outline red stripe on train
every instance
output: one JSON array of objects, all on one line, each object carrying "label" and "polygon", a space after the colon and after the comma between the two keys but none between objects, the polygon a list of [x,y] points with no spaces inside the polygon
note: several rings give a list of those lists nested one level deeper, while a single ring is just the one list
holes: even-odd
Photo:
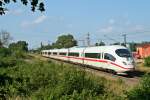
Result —
[{"label": "red stripe on train", "polygon": [[123,69],[133,69],[131,68],[126,68],[119,65],[115,63],[104,60],[91,59],[86,58],[82,57],[83,58],[75,57],[66,56],[62,56],[60,57],[70,58],[82,60],[92,61],[95,62],[99,62],[108,63],[108,62],[113,65],[114,65]]}]

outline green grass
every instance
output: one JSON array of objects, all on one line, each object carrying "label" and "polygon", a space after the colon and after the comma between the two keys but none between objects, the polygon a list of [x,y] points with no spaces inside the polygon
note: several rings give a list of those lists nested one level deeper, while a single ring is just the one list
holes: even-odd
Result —
[{"label": "green grass", "polygon": [[2,98],[23,98],[40,99],[44,99],[42,98],[55,100],[58,99],[64,99],[64,100],[73,98],[77,98],[81,100],[91,98],[100,98],[105,92],[105,88],[103,82],[103,80],[96,80],[92,77],[87,76],[85,72],[78,70],[74,67],[66,66],[55,64],[49,61],[43,61],[35,60],[31,63],[29,63],[24,61],[20,61],[10,67],[0,67],[1,72],[0,73],[0,94]]},{"label": "green grass", "polygon": [[[34,56],[30,56],[25,59],[5,58],[5,56],[3,62],[7,63],[7,66],[2,65],[0,68],[0,95],[1,99],[23,99],[38,100],[36,99],[43,100],[121,100],[133,98],[131,97],[132,92],[134,93],[138,93],[138,90],[135,89],[138,88],[139,90],[143,88],[142,86],[138,87],[134,88],[130,88],[126,86],[122,80],[120,79],[117,81],[108,80],[102,77],[95,76],[94,74],[88,72],[84,72],[84,71],[74,66],[73,65],[54,62],[49,60],[43,59],[45,60],[40,60],[40,58],[32,57]],[[14,64],[11,64],[13,60]],[[146,83],[141,83],[141,84],[145,84]]]},{"label": "green grass", "polygon": [[144,65],[148,67],[150,67],[150,56],[144,59]]}]

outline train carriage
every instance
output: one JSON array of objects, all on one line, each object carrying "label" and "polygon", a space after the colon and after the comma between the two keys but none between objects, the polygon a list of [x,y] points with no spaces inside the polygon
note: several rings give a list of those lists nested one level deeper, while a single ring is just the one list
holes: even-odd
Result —
[{"label": "train carriage", "polygon": [[58,52],[58,57],[57,55],[58,58],[57,59],[68,61],[68,49],[59,49]]},{"label": "train carriage", "polygon": [[[87,47],[77,47],[62,49],[61,49],[43,50],[42,53],[43,56],[49,57],[62,60],[69,61],[76,63],[92,66],[91,67],[101,68],[115,72],[119,74],[125,73],[129,71],[133,71],[135,66],[133,58],[130,52],[126,47],[122,46],[118,46],[114,45],[116,46],[105,46]],[[48,51],[50,52],[52,53],[48,53]],[[49,54],[51,55],[48,55]]]},{"label": "train carriage", "polygon": [[84,48],[78,48],[74,47],[72,48],[67,49],[69,50],[68,53],[68,57],[69,59],[68,60],[75,63],[79,63],[83,64],[83,58],[82,60],[83,56],[83,54],[82,56]]}]

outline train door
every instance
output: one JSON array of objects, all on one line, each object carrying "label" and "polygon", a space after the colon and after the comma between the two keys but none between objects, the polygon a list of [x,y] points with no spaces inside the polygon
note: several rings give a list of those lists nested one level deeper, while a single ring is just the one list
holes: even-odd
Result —
[{"label": "train door", "polygon": [[99,67],[104,68],[105,68],[104,57],[104,53],[102,51],[100,54],[100,63],[99,61],[100,65]]},{"label": "train door", "polygon": [[114,67],[110,64],[113,62],[115,62],[116,58],[111,54],[107,53],[104,53],[104,59],[106,60],[105,67],[107,69],[112,69],[113,71]]},{"label": "train door", "polygon": [[104,60],[103,65],[104,69],[109,69],[110,65],[110,62],[108,60],[107,53],[103,53],[103,58]]},{"label": "train door", "polygon": [[85,59],[84,61],[85,55],[85,53],[86,47],[85,47],[82,52],[81,55],[82,60],[82,64],[85,64]]}]

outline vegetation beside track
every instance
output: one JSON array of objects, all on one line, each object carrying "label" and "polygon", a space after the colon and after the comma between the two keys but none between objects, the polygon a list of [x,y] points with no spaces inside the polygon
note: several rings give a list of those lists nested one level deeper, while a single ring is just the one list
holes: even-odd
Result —
[{"label": "vegetation beside track", "polygon": [[149,68],[150,64],[149,66],[150,62],[150,57],[148,57],[144,59],[138,59],[137,62],[136,66],[136,70],[146,73],[150,73],[150,66]]},{"label": "vegetation beside track", "polygon": [[[6,55],[2,57],[0,57],[4,60],[0,59],[1,62],[5,62],[6,63],[1,63],[0,70],[0,97],[3,99],[36,99],[55,100],[60,99],[64,100],[68,99],[79,100],[112,100],[116,100],[116,99],[120,100],[134,98],[130,96],[132,95],[132,91],[137,91],[133,93],[139,93],[137,92],[144,87],[139,86],[135,87],[139,89],[127,87],[121,79],[117,81],[108,80],[103,77],[99,77],[94,74],[85,72],[85,71],[78,69],[80,68],[72,67],[75,65],[71,65],[62,63],[56,63],[48,59],[39,57],[40,56],[35,56],[24,54],[26,56],[17,56],[17,57],[9,55],[10,56]],[[146,92],[144,91],[140,94],[145,95],[146,94],[142,94],[142,93]],[[147,83],[146,82],[147,86],[149,86],[149,83]],[[139,95],[139,94],[136,94],[135,97]]]},{"label": "vegetation beside track", "polygon": [[22,60],[18,61],[15,65],[7,67],[0,67],[1,72],[0,73],[0,80],[1,78],[0,85],[1,83],[0,94],[1,98],[6,99],[27,99],[25,98],[32,99],[54,99],[52,100],[61,99],[65,99],[63,100],[70,99],[88,99],[102,99],[107,92],[106,91],[105,84],[104,86],[105,79],[101,78],[102,79],[97,79],[93,76],[86,75],[86,73],[77,69],[73,67],[61,65],[56,64],[50,61],[42,61],[35,59],[31,58],[32,62],[30,62]]}]

